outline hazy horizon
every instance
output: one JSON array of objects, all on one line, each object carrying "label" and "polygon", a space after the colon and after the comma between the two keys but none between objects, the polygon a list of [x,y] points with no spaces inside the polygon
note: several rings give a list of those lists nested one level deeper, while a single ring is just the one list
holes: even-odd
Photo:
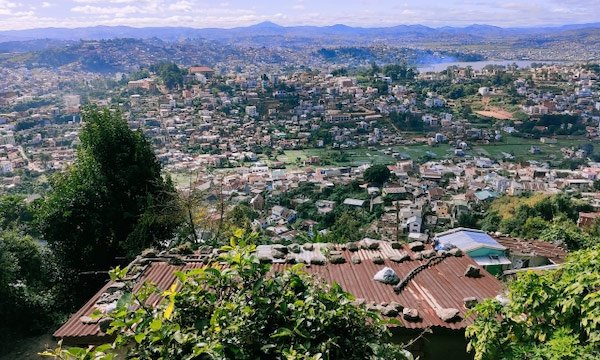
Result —
[{"label": "hazy horizon", "polygon": [[277,3],[270,1],[255,1],[250,4],[241,0],[226,0],[219,2],[203,0],[74,0],[64,1],[0,0],[0,30],[17,30],[43,28],[70,28],[102,26],[160,27],[229,28],[247,26],[267,21],[271,21],[283,26],[299,26],[304,25],[325,26],[339,24],[363,27],[388,27],[400,25],[423,25],[436,28],[447,26],[463,27],[475,24],[482,24],[503,27],[521,27],[554,26],[600,22],[600,17],[595,10],[598,5],[597,0],[531,0],[526,3],[516,1],[474,0],[459,1],[455,0],[408,0],[400,3],[390,0],[333,0],[329,1],[301,0]]}]

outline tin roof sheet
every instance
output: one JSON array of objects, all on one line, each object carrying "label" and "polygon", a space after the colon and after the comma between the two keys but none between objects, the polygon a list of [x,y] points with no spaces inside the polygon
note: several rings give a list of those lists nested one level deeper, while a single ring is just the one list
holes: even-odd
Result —
[{"label": "tin roof sheet", "polygon": [[[390,243],[381,242],[378,250],[359,249],[355,253],[339,245],[334,247],[346,260],[344,264],[305,265],[306,272],[329,283],[337,282],[345,290],[369,303],[379,304],[397,302],[405,307],[417,309],[421,318],[417,321],[406,321],[399,314],[398,318],[405,328],[413,329],[436,328],[463,329],[471,323],[472,319],[466,317],[466,309],[463,303],[465,298],[474,297],[480,300],[493,297],[504,291],[504,285],[481,268],[482,277],[474,278],[464,276],[467,266],[477,264],[467,256],[456,257],[450,256],[418,273],[414,277],[401,292],[396,293],[391,285],[387,285],[373,280],[373,276],[384,267],[392,268],[401,279],[427,260],[415,260],[415,254],[406,245],[400,249],[393,249]],[[110,341],[110,336],[101,332],[97,324],[88,324],[81,321],[81,317],[91,315],[99,298],[113,283],[109,282],[63,325],[54,334],[55,338],[63,339],[66,344],[95,344]],[[168,289],[176,279],[174,272],[182,270],[188,270],[206,266],[195,256],[182,266],[170,265],[167,261],[159,259],[152,260],[136,280],[135,292],[146,280],[154,283],[161,289]],[[457,308],[460,312],[460,317],[455,322],[445,322],[438,317],[436,310],[442,308]],[[301,251],[297,256],[298,262],[310,263],[310,258],[324,256],[320,250],[324,245],[317,244],[312,251]],[[408,253],[413,260],[396,263],[388,258],[393,255],[398,255],[403,252]],[[291,265],[282,261],[273,263],[272,267],[273,271],[283,271]],[[376,255],[384,258],[384,264],[376,264],[371,260]],[[162,300],[155,295],[149,302],[156,304]],[[351,261],[354,255],[362,260],[358,265]],[[428,244],[425,249],[432,249]],[[263,253],[267,249],[262,247]]]}]

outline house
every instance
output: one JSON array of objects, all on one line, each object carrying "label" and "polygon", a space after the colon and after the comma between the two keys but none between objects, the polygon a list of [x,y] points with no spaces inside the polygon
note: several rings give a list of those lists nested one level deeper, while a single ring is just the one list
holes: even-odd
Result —
[{"label": "house", "polygon": [[[466,269],[477,265],[470,257],[459,254],[436,253],[429,244],[421,251],[413,251],[406,245],[399,249],[394,249],[389,242],[369,240],[369,244],[360,242],[358,251],[352,252],[342,245],[314,244],[310,251],[301,247],[299,253],[287,252],[294,262],[312,264],[302,270],[330,284],[336,283],[374,311],[379,311],[396,320],[399,325],[390,327],[394,338],[402,342],[416,338],[426,329],[433,330],[424,334],[410,349],[413,354],[423,360],[444,358],[452,353],[452,359],[463,360],[473,358],[466,353],[465,328],[473,322],[473,316],[468,309],[472,303],[495,297],[505,291],[504,285],[493,276],[484,270],[476,277],[463,276]],[[90,315],[98,310],[104,318],[110,318],[110,312],[124,294],[121,283],[109,281],[61,327],[53,335],[58,340],[62,340],[64,346],[83,346],[100,344],[112,341],[112,336],[102,331],[100,327],[101,320]],[[168,290],[177,279],[175,272],[198,269],[219,264],[218,249],[207,249],[190,255],[180,256],[177,265],[172,262],[174,255],[166,252],[138,256],[128,267],[135,291],[139,291],[143,281],[156,284],[160,290]],[[293,266],[283,259],[274,256],[274,247],[279,245],[259,245],[255,256],[261,261],[270,264],[273,272],[281,272]],[[375,273],[386,267],[391,268],[401,279],[405,274],[412,273],[412,277],[402,280],[402,286],[396,287],[373,280]],[[424,257],[436,259],[430,266],[422,267],[428,260],[419,260]],[[337,260],[333,263],[331,256],[324,256],[335,251]],[[158,297],[150,306],[155,306],[161,301]],[[397,262],[398,257],[408,255],[403,261]],[[375,257],[381,258],[382,263],[373,261]],[[361,261],[350,261],[354,257]],[[322,251],[326,246],[330,251]]]},{"label": "house", "polygon": [[189,68],[189,72],[192,76],[193,75],[199,74],[204,76],[208,79],[214,76],[215,72],[214,70],[209,67],[205,66],[193,66]]},{"label": "house", "polygon": [[320,214],[326,214],[334,210],[336,204],[335,201],[323,200],[317,200],[315,204],[317,208],[317,212]]},{"label": "house", "polygon": [[365,200],[364,200],[348,198],[344,200],[343,204],[352,207],[357,208],[361,208],[364,206],[365,202]]},{"label": "house", "polygon": [[590,227],[596,223],[599,218],[600,220],[600,212],[586,213],[588,212],[580,212],[579,215],[577,222],[577,226],[581,228],[585,228]]},{"label": "house", "polygon": [[474,194],[476,201],[481,202],[483,202],[490,201],[498,197],[498,194],[495,192],[487,190],[483,190],[481,191],[476,191]]},{"label": "house", "polygon": [[408,219],[407,219],[405,227],[406,227],[406,231],[409,233],[419,233],[421,232],[422,222],[422,218],[419,216],[413,216]]},{"label": "house", "polygon": [[428,195],[429,201],[432,201],[439,200],[446,195],[446,191],[439,187],[434,187],[428,191]]},{"label": "house", "polygon": [[457,228],[441,233],[435,234],[434,238],[435,248],[439,250],[444,249],[449,249],[455,247],[460,249],[488,271],[493,274],[501,274],[503,270],[510,268],[511,262],[507,255],[507,248],[485,232],[480,230],[461,228]]},{"label": "house", "polygon": [[297,216],[297,212],[294,210],[289,209],[282,206],[277,205],[272,208],[271,213],[271,215],[276,222],[279,218],[284,220],[289,224],[293,223],[296,220]]},{"label": "house", "polygon": [[567,254],[566,250],[558,246],[546,241],[536,240],[527,240],[504,236],[498,236],[494,238],[502,245],[508,249],[508,256],[512,264],[511,268],[516,270],[528,268],[538,268],[550,265],[559,265],[565,262]]},{"label": "house", "polygon": [[250,206],[256,211],[261,211],[264,207],[265,201],[264,197],[260,194],[256,194],[250,201]]}]

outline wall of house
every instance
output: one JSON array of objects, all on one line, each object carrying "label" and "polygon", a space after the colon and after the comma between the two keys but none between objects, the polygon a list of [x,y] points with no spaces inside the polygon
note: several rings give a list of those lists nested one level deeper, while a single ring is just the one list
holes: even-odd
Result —
[{"label": "wall of house", "polygon": [[496,255],[500,256],[502,255],[506,255],[506,251],[502,250],[493,249],[487,248],[481,248],[466,252],[471,257],[479,257],[483,256]]}]

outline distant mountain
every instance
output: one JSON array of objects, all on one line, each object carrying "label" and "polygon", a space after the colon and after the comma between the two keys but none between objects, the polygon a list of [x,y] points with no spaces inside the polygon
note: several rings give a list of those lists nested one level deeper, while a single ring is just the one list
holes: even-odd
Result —
[{"label": "distant mountain", "polygon": [[508,28],[476,24],[464,27],[446,27],[434,28],[421,25],[401,25],[389,27],[377,27],[371,28],[355,27],[339,24],[328,26],[294,26],[286,27],[268,21],[253,25],[229,29],[213,28],[206,28],[200,29],[184,27],[157,27],[137,28],[125,26],[100,26],[70,29],[66,28],[52,28],[6,31],[0,31],[0,42],[47,39],[58,40],[95,40],[121,38],[138,38],[142,39],[155,38],[168,41],[174,41],[186,38],[203,38],[211,40],[223,40],[244,39],[256,37],[273,36],[302,37],[327,37],[331,36],[343,38],[348,37],[383,38],[404,38],[415,39],[420,36],[422,41],[433,40],[440,40],[451,37],[460,36],[466,39],[481,40],[497,37],[512,36],[549,35],[571,31],[596,29],[600,31],[600,23],[582,24],[576,24],[552,27]]}]

